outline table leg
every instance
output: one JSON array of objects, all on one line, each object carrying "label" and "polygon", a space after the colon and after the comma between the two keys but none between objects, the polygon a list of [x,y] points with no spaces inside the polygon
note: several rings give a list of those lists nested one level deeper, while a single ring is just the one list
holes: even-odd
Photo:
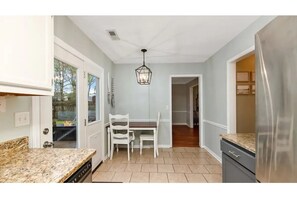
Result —
[{"label": "table leg", "polygon": [[156,131],[156,129],[153,130],[154,138],[154,158],[156,158],[157,152],[157,141],[156,134],[157,136]]},{"label": "table leg", "polygon": [[108,144],[107,148],[108,152],[108,157],[110,157],[110,129],[108,126],[107,130],[108,136],[108,141],[107,139]]}]

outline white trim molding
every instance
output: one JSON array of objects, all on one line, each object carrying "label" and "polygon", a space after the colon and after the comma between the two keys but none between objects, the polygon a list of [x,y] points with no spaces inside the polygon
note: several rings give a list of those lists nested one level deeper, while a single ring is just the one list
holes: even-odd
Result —
[{"label": "white trim molding", "polygon": [[31,145],[29,145],[33,148],[41,148],[40,135],[41,135],[40,129],[41,131],[40,124],[40,98],[39,96],[36,96],[32,97],[31,111],[32,123],[30,127],[30,137],[32,137],[32,139],[30,141]]},{"label": "white trim molding", "polygon": [[187,111],[172,111],[172,113],[187,113]]},{"label": "white trim molding", "polygon": [[203,122],[207,123],[214,126],[224,129],[228,130],[227,129],[227,126],[222,124],[217,123],[212,121],[207,120],[203,120]]},{"label": "white trim molding", "polygon": [[172,125],[184,125],[188,126],[188,124],[186,123],[172,123]]},{"label": "white trim molding", "polygon": [[222,164],[222,158],[217,155],[210,149],[206,146],[201,147],[204,148],[206,151],[207,149],[207,153],[208,152]]},{"label": "white trim molding", "polygon": [[227,78],[226,76],[227,82],[227,133],[236,133],[236,83],[236,63],[252,53],[255,49],[254,45],[236,55],[227,61]]}]

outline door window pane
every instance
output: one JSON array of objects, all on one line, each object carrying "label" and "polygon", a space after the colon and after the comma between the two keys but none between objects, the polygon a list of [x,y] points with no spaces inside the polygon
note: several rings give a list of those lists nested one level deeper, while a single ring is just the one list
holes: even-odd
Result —
[{"label": "door window pane", "polygon": [[100,108],[99,101],[99,78],[90,74],[88,74],[88,123],[94,122],[95,121],[100,120],[99,113],[99,106]]},{"label": "door window pane", "polygon": [[76,91],[77,83],[77,69],[74,67],[55,58],[54,63],[54,95],[52,100],[53,130],[53,139],[55,148],[76,148],[77,134],[77,89]]}]

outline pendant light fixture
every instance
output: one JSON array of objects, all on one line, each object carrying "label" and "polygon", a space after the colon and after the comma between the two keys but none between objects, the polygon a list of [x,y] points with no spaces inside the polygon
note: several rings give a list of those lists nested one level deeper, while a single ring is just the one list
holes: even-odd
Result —
[{"label": "pendant light fixture", "polygon": [[151,82],[152,75],[152,71],[145,65],[145,52],[147,52],[147,50],[145,49],[141,49],[141,52],[143,52],[143,65],[139,67],[136,69],[135,70],[137,81],[140,85],[149,85]]}]

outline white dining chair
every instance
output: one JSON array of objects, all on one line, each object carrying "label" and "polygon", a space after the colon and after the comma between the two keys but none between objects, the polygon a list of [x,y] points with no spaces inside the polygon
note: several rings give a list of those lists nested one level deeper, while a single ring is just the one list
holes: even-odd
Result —
[{"label": "white dining chair", "polygon": [[129,130],[129,114],[123,115],[115,115],[109,114],[110,131],[111,137],[111,154],[110,159],[112,160],[114,148],[114,145],[122,144],[126,144],[127,145],[128,161],[130,161],[130,155],[129,148],[130,142],[131,144],[131,151],[133,154],[133,147],[135,138],[134,133],[134,132]]},{"label": "white dining chair", "polygon": [[140,155],[142,155],[143,142],[146,141],[153,141],[154,149],[154,157],[159,155],[158,148],[158,134],[159,128],[160,116],[160,112],[158,112],[157,123],[157,125],[155,135],[153,134],[140,134],[140,138],[139,136],[140,142]]}]

